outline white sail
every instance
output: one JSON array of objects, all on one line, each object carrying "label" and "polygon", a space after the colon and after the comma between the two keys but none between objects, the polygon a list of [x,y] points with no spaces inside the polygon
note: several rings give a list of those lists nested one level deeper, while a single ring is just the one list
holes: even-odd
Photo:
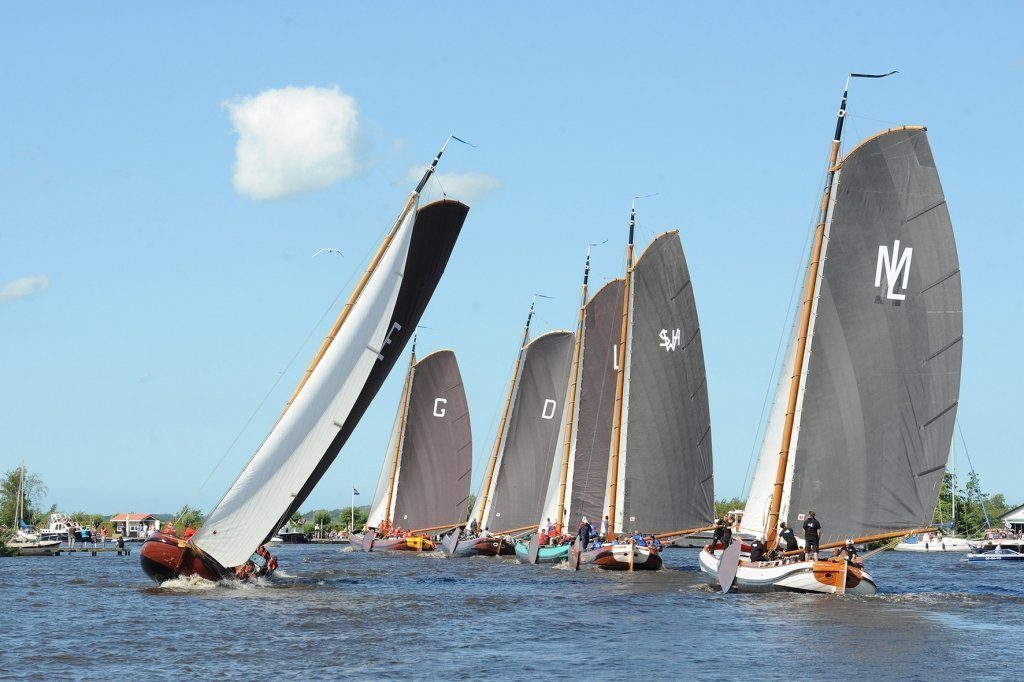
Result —
[{"label": "white sail", "polygon": [[193,543],[226,568],[244,563],[287,511],[302,487],[308,481],[352,409],[383,347],[389,343],[394,308],[399,292],[416,216],[415,202],[336,337],[298,395],[238,478],[193,538]]},{"label": "white sail", "polygon": [[[397,439],[401,437],[401,415],[402,405],[400,404],[391,435],[387,445],[386,454],[371,503],[367,524],[370,528],[379,528],[385,519],[385,510],[389,519],[392,515],[394,504],[392,500],[392,509],[386,511],[388,491],[392,470],[395,465]],[[399,459],[399,468],[395,470],[395,484],[396,488],[400,472],[400,453],[398,453]]]}]

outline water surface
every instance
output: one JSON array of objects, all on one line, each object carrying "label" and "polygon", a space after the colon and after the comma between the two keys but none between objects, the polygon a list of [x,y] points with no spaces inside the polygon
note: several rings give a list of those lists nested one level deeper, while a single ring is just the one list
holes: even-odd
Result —
[{"label": "water surface", "polygon": [[0,612],[8,617],[0,631],[0,677],[18,679],[83,677],[112,679],[229,677],[234,678],[493,678],[584,677],[630,679],[699,675],[701,679],[748,678],[757,666],[762,679],[793,678],[796,667],[814,665],[823,674],[857,678],[944,679],[1000,675],[1000,653],[1018,652],[1024,644],[1024,565],[1005,563],[968,564],[959,555],[881,554],[867,564],[881,589],[877,597],[831,597],[812,595],[721,595],[704,585],[694,550],[671,549],[664,554],[669,571],[632,574],[520,565],[507,558],[446,559],[441,555],[363,554],[342,546],[278,546],[281,568],[276,576],[248,585],[176,581],[157,588],[139,569],[136,544],[132,556],[74,556],[0,559]]}]

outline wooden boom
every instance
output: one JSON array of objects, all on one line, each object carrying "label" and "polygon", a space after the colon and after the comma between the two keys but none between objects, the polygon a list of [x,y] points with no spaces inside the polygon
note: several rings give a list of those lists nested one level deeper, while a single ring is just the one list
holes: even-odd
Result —
[{"label": "wooden boom", "polygon": [[[928,527],[924,528],[894,531],[887,533],[879,534],[852,539],[853,544],[860,544],[890,540],[901,537],[930,532],[936,532],[938,529],[934,527]],[[846,545],[846,541],[840,541],[820,545],[819,551],[838,548]],[[806,550],[800,549],[782,553],[785,556],[794,556],[802,553]]]}]

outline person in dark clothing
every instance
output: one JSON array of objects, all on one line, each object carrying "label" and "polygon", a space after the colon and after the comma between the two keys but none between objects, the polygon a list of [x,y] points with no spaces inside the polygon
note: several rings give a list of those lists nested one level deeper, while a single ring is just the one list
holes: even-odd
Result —
[{"label": "person in dark clothing", "polygon": [[766,546],[764,542],[761,538],[755,538],[750,545],[750,562],[752,563],[764,561],[765,559]]},{"label": "person in dark clothing", "polygon": [[722,538],[727,524],[725,516],[715,521],[713,540],[709,547],[709,552],[713,554]]},{"label": "person in dark clothing", "polygon": [[809,558],[818,559],[818,555],[820,540],[821,524],[816,518],[815,511],[808,511],[807,518],[803,523],[803,527],[805,535],[805,550]]},{"label": "person in dark clothing", "polygon": [[578,534],[579,545],[582,551],[586,551],[591,540],[593,530],[590,524],[585,522],[582,522],[579,527]]},{"label": "person in dark clothing", "polygon": [[795,533],[784,520],[780,526],[780,538],[785,544],[785,551],[795,551],[799,548]]},{"label": "person in dark clothing", "polygon": [[732,535],[732,529],[731,525],[727,522],[723,530],[722,538],[723,550],[729,547],[731,543]]}]

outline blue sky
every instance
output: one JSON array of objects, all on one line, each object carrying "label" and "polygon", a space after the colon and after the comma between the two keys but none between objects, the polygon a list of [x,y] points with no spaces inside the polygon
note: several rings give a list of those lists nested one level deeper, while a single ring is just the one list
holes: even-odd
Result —
[{"label": "blue sky", "polygon": [[[409,173],[427,162],[450,131],[475,142],[479,148],[452,147],[442,163],[449,187],[475,195],[463,236],[423,323],[420,349],[455,348],[471,404],[478,482],[527,308],[534,291],[556,297],[540,302],[535,331],[572,327],[586,243],[610,239],[593,253],[597,283],[621,274],[630,196],[657,192],[640,206],[640,246],[665,229],[680,228],[702,321],[712,412],[717,497],[741,495],[778,340],[791,315],[790,296],[812,220],[845,73],[901,70],[895,78],[854,83],[844,146],[892,124],[927,124],[956,231],[964,282],[965,351],[960,414],[970,453],[986,488],[1024,502],[1024,471],[1015,427],[1021,402],[1019,255],[1024,244],[1017,215],[1024,52],[1018,39],[1024,12],[1015,4],[859,3],[855,6],[657,3],[519,4],[398,5],[218,3],[167,8],[120,5],[7,6],[0,21],[0,84],[6,96],[0,117],[0,337],[0,468],[13,468],[23,459],[49,484],[49,500],[68,510],[168,512],[188,503],[209,511],[269,429],[337,311],[316,325],[337,295],[346,294],[410,191]],[[262,93],[291,87],[351,99],[357,116],[333,120],[342,142],[314,182],[296,172],[253,199],[253,184],[233,183],[238,137],[231,116]],[[369,499],[384,453],[403,378],[396,372],[305,507],[345,505],[353,484]],[[279,377],[275,389],[219,467],[214,466]],[[310,256],[328,245],[344,255]]]}]

